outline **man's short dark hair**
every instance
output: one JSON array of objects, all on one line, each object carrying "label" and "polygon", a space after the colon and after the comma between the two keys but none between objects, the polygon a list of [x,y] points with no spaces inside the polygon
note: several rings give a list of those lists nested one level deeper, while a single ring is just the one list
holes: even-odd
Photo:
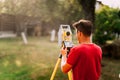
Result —
[{"label": "man's short dark hair", "polygon": [[90,36],[92,32],[93,25],[91,21],[82,19],[80,20],[79,21],[74,23],[73,26],[74,27],[78,30],[77,31],[83,32],[82,33],[86,36]]}]

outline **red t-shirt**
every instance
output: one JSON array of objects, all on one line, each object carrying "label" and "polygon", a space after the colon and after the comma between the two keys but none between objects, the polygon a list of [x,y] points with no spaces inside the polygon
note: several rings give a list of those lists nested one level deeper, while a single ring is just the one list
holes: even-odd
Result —
[{"label": "red t-shirt", "polygon": [[71,65],[72,65],[73,79],[74,80],[98,80],[100,76],[101,72],[101,66],[102,52],[100,47],[95,44],[81,44],[77,46],[72,48],[68,56],[67,63]]}]

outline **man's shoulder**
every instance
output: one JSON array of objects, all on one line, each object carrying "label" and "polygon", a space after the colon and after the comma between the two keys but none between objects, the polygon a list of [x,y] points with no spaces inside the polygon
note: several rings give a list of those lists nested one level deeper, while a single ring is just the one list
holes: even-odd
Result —
[{"label": "man's shoulder", "polygon": [[75,46],[71,49],[75,50],[79,50],[83,48],[84,46],[80,44]]},{"label": "man's shoulder", "polygon": [[102,50],[100,46],[96,44],[94,44],[93,47],[93,49],[91,49],[100,53],[102,53]]},{"label": "man's shoulder", "polygon": [[94,45],[95,47],[99,49],[101,49],[101,47],[99,45],[95,44]]},{"label": "man's shoulder", "polygon": [[92,47],[94,47],[100,49],[102,48],[98,45],[94,43],[90,43],[92,44],[80,44],[73,47],[74,50],[81,49],[83,49],[89,46]]}]

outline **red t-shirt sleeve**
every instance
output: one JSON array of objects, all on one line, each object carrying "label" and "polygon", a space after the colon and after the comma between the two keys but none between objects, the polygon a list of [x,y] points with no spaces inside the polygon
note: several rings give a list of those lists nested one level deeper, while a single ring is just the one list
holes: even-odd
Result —
[{"label": "red t-shirt sleeve", "polygon": [[74,48],[72,48],[68,56],[67,63],[73,66],[76,64],[79,58],[79,55],[76,53],[78,53],[76,49]]}]

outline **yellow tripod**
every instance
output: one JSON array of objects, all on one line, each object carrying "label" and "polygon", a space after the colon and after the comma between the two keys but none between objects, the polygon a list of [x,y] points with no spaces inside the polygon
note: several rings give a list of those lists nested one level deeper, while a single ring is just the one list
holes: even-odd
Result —
[{"label": "yellow tripod", "polygon": [[[55,75],[58,68],[59,64],[61,61],[62,56],[61,53],[58,59],[54,69],[52,74],[50,80],[54,80]],[[68,75],[69,80],[72,80],[72,72],[70,71],[69,70]]]},{"label": "yellow tripod", "polygon": [[[56,64],[52,74],[50,80],[53,80],[55,76],[57,69],[61,61],[62,55],[63,54],[60,54]],[[72,74],[71,69],[68,73],[68,76],[69,80],[72,80]],[[65,49],[66,46],[64,41],[63,40],[62,45]],[[69,49],[67,53],[69,53],[70,50]],[[67,57],[67,56],[66,55],[66,57]]]}]

